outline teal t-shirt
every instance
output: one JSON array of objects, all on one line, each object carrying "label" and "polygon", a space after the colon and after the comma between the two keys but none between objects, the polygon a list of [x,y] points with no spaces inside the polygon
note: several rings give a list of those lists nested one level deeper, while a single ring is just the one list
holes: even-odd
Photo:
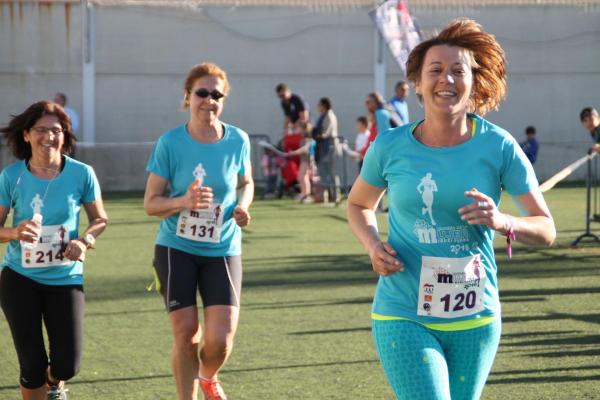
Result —
[{"label": "teal t-shirt", "polygon": [[[92,167],[64,155],[65,164],[63,169],[55,179],[41,179],[30,173],[25,160],[18,161],[6,167],[0,175],[0,206],[13,209],[13,217],[12,226],[15,227],[25,220],[31,220],[35,211],[42,213],[44,229],[55,226],[54,238],[43,235],[41,241],[47,240],[53,243],[43,251],[35,251],[30,254],[31,258],[23,261],[20,242],[14,240],[9,242],[4,259],[3,265],[39,283],[49,285],[70,285],[83,283],[83,263],[78,261],[67,261],[62,255],[62,246],[79,237],[78,232],[81,204],[95,201],[101,198],[100,186]],[[63,262],[68,264],[44,267],[32,266],[36,261],[44,263]]]},{"label": "teal t-shirt", "polygon": [[177,235],[179,212],[162,220],[155,243],[162,246],[171,247],[195,255],[214,257],[241,255],[241,230],[233,218],[233,211],[237,203],[236,194],[238,175],[243,176],[250,167],[250,143],[247,133],[232,125],[224,124],[224,137],[216,143],[206,144],[194,140],[189,134],[184,124],[162,135],[157,142],[147,163],[147,171],[159,176],[168,181],[170,190],[169,197],[178,197],[184,194],[195,179],[200,176],[204,185],[213,188],[213,204],[221,204],[222,224],[220,239],[215,243],[197,241]]},{"label": "teal t-shirt", "polygon": [[[537,188],[538,183],[531,165],[515,139],[506,131],[478,116],[469,115],[476,125],[471,140],[455,146],[434,148],[424,145],[415,139],[412,132],[421,121],[381,133],[367,151],[360,176],[370,185],[387,188],[389,207],[389,241],[405,266],[405,271],[379,278],[373,305],[373,312],[380,315],[406,318],[425,323],[443,323],[473,319],[478,317],[499,315],[500,307],[493,244],[494,231],[483,225],[470,225],[460,219],[458,209],[474,201],[464,196],[465,191],[475,188],[491,197],[498,204],[503,186],[513,196],[529,193]],[[429,291],[435,285],[421,285],[421,271],[424,261],[430,257],[444,259],[449,266],[453,260],[473,256],[481,260],[487,281],[482,289],[482,310],[475,314],[448,319],[417,314],[418,308],[430,307],[431,295]],[[467,298],[468,302],[475,303],[475,298]],[[445,284],[444,278],[438,277]]]}]

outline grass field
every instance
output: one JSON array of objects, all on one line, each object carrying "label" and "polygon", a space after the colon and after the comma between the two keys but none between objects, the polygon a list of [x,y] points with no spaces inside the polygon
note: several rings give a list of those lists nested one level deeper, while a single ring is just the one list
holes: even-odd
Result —
[{"label": "grass field", "polygon": [[[241,319],[234,352],[220,376],[230,399],[273,400],[300,399],[394,399],[376,358],[370,335],[370,304],[376,281],[367,257],[348,229],[344,209],[281,201],[257,201],[253,207],[253,223],[244,233],[244,284]],[[570,250],[569,244],[584,228],[584,190],[580,188],[554,189],[546,196],[558,225],[558,243],[553,248],[530,248],[517,245],[511,262],[506,259],[503,242],[499,239],[497,247],[504,324],[501,346],[482,399],[600,399],[600,246],[596,244]],[[150,280],[154,237],[159,220],[145,216],[141,206],[141,195],[107,196],[110,225],[86,263],[86,290],[85,345],[82,371],[69,385],[72,399],[176,399],[169,364],[171,337],[160,296],[145,289]],[[0,399],[18,399],[18,367],[8,328],[2,314],[0,318]],[[386,232],[385,216],[381,216],[380,231]]]}]

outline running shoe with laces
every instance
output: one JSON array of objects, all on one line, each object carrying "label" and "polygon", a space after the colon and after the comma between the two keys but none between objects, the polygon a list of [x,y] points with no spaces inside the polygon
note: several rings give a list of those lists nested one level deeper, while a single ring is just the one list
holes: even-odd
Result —
[{"label": "running shoe with laces", "polygon": [[64,388],[64,384],[63,386],[55,385],[51,385],[53,386],[49,386],[46,399],[49,400],[68,400],[68,398],[67,393],[68,389]]},{"label": "running shoe with laces", "polygon": [[226,396],[222,387],[219,381],[215,379],[211,380],[207,380],[202,378],[199,378],[200,387],[204,395],[204,400],[227,400],[227,396]]}]

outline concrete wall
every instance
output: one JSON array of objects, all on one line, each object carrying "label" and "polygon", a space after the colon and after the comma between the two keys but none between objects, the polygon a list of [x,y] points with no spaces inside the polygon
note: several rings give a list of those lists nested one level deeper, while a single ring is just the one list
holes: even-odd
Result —
[{"label": "concrete wall", "polygon": [[[161,133],[185,120],[187,115],[179,110],[184,76],[191,65],[206,60],[217,62],[229,73],[232,89],[222,118],[252,134],[267,134],[275,141],[280,137],[283,118],[274,90],[276,83],[285,82],[309,101],[314,112],[319,97],[330,96],[340,122],[341,134],[352,138],[356,116],[365,114],[364,97],[373,87],[374,33],[365,9],[316,14],[304,8],[228,8],[208,7],[201,10],[123,7],[97,9],[97,47],[96,140],[100,143],[154,141]],[[509,97],[498,112],[489,113],[488,118],[509,130],[521,141],[526,125],[536,125],[541,143],[537,172],[542,179],[582,155],[591,142],[577,120],[580,109],[591,104],[600,108],[600,41],[599,14],[569,7],[490,7],[475,9],[412,9],[423,29],[428,33],[459,16],[473,17],[498,38],[507,52],[509,63]],[[0,121],[5,121],[9,114],[20,112],[30,103],[41,98],[51,98],[55,91],[65,91],[70,98],[70,105],[81,113],[81,11],[79,5],[16,3],[0,3],[0,113]],[[97,167],[98,175],[115,173],[102,179],[119,189],[142,189],[145,174],[139,163],[130,162],[146,153],[131,146],[108,146],[81,150],[80,157]],[[396,80],[401,78],[399,68],[388,59],[388,85],[390,93]],[[422,112],[413,95],[409,106],[412,118],[421,118]],[[584,173],[581,169],[570,178],[581,179]]]}]

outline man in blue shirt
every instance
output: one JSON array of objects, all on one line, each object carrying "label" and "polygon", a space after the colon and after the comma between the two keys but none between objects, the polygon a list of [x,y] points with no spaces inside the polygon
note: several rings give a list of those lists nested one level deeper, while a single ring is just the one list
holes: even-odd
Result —
[{"label": "man in blue shirt", "polygon": [[404,81],[398,81],[395,87],[395,95],[389,100],[389,104],[391,105],[393,109],[400,118],[402,122],[401,125],[409,124],[409,115],[408,108],[406,100],[409,94],[409,85]]},{"label": "man in blue shirt", "polygon": [[534,126],[528,126],[525,131],[527,139],[523,142],[519,144],[532,165],[534,164],[536,160],[539,147],[539,143],[535,137],[536,133],[536,130]]}]

